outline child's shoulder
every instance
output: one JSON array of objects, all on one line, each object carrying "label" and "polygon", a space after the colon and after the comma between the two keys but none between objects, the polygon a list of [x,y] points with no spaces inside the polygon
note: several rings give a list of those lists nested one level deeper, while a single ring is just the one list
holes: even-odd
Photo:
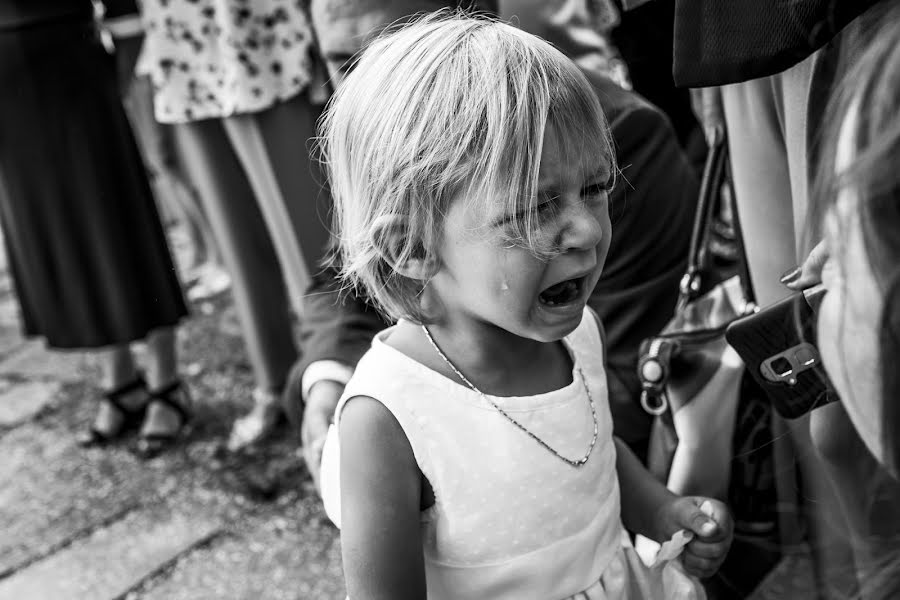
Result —
[{"label": "child's shoulder", "polygon": [[427,358],[429,349],[425,343],[420,326],[404,320],[400,320],[397,324],[385,331],[379,335],[376,343],[381,343],[393,350],[402,354],[421,364]]},{"label": "child's shoulder", "polygon": [[384,376],[388,374],[398,375],[402,377],[409,377],[409,372],[417,370],[423,362],[426,352],[421,343],[416,338],[417,326],[402,320],[396,324],[376,334],[369,349],[363,356],[357,366],[352,381],[369,378],[384,381]]},{"label": "child's shoulder", "polygon": [[[369,350],[358,363],[355,372],[346,387],[336,414],[342,421],[345,404],[356,403],[356,398],[362,397],[382,405],[379,410],[389,412],[405,426],[411,404],[419,404],[417,400],[431,391],[435,379],[430,371],[432,365],[427,363],[428,354],[416,338],[416,325],[402,321],[397,324],[377,334]],[[417,336],[422,337],[421,331]]]},{"label": "child's shoulder", "polygon": [[439,374],[448,381],[456,381],[457,376],[448,366],[435,351],[424,331],[422,326],[407,321],[401,320],[393,327],[380,340],[390,351],[398,354],[401,361],[405,363],[407,367],[415,371],[431,383],[435,382],[434,374]]},{"label": "child's shoulder", "polygon": [[403,429],[394,413],[382,402],[372,397],[359,394],[343,400],[340,415],[340,427],[342,439],[348,439],[365,447],[376,448],[392,441],[396,441],[400,438],[406,439]]}]

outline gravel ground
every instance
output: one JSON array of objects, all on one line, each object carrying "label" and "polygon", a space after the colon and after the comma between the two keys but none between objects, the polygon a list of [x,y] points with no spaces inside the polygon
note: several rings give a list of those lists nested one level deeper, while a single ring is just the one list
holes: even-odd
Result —
[{"label": "gravel ground", "polygon": [[180,364],[194,399],[194,420],[189,434],[180,446],[153,461],[140,461],[129,451],[134,439],[127,439],[107,449],[76,450],[72,434],[90,423],[95,409],[97,371],[89,360],[83,363],[84,380],[64,385],[60,394],[31,421],[0,433],[0,450],[22,457],[8,464],[13,483],[0,492],[0,520],[11,525],[0,542],[0,577],[37,561],[122,514],[135,510],[174,511],[216,519],[223,525],[219,534],[178,557],[147,579],[137,581],[125,598],[175,599],[214,598],[293,599],[344,598],[337,530],[327,521],[308,474],[297,454],[297,442],[286,425],[264,446],[234,455],[223,448],[233,419],[251,408],[252,377],[228,294],[194,308],[196,314],[179,330]]}]

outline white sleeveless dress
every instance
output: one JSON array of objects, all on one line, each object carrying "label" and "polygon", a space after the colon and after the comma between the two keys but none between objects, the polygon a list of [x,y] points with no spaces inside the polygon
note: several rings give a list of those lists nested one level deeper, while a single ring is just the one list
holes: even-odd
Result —
[{"label": "white sleeveless dress", "polygon": [[[619,491],[601,338],[594,315],[587,309],[578,328],[563,340],[573,360],[572,383],[561,389],[529,397],[490,397],[511,416],[566,457],[582,458],[593,435],[588,389],[597,410],[599,434],[588,463],[579,468],[568,465],[517,428],[474,391],[426,367],[384,343],[392,328],[379,334],[359,364],[336,410],[335,424],[347,400],[362,395],[377,399],[391,411],[407,436],[419,467],[434,489],[435,504],[421,514],[428,600],[558,600],[568,598],[591,600],[646,598],[697,598],[665,592],[661,568],[647,569],[639,560],[621,526]],[[338,428],[332,427],[324,452],[322,468],[322,493],[329,516],[340,526],[340,509]]]}]

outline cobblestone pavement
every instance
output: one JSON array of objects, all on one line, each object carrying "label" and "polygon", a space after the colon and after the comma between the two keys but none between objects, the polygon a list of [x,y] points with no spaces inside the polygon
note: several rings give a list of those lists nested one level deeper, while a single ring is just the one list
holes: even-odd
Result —
[{"label": "cobblestone pavement", "polygon": [[157,459],[142,462],[131,453],[128,439],[107,449],[80,449],[74,442],[75,433],[90,424],[95,407],[97,370],[87,354],[48,352],[41,343],[21,339],[16,307],[7,278],[0,276],[0,525],[0,600],[212,599],[344,599],[337,532],[327,520],[288,430],[254,453],[230,454],[222,446],[234,418],[250,408],[251,377],[233,311],[227,298],[201,305],[179,333],[180,364],[195,401],[194,426],[184,443]]}]

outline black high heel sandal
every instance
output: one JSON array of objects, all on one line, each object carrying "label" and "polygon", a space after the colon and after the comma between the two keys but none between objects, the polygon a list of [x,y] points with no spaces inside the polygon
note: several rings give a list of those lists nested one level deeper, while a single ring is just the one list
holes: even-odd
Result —
[{"label": "black high heel sandal", "polygon": [[140,433],[135,448],[135,453],[142,458],[147,459],[154,458],[168,449],[184,434],[192,419],[191,399],[187,389],[181,380],[177,380],[159,390],[149,391],[150,399],[148,403],[148,408],[155,403],[163,404],[177,414],[179,418],[179,424],[173,431],[163,432]]},{"label": "black high heel sandal", "polygon": [[113,431],[104,431],[97,429],[93,423],[89,429],[80,433],[76,438],[77,445],[84,447],[90,447],[106,445],[120,438],[126,433],[139,427],[143,419],[147,403],[136,409],[123,404],[122,399],[128,395],[140,389],[146,390],[146,384],[142,375],[138,375],[135,379],[130,382],[104,393],[99,400],[108,402],[111,406],[121,414],[121,424]]}]

